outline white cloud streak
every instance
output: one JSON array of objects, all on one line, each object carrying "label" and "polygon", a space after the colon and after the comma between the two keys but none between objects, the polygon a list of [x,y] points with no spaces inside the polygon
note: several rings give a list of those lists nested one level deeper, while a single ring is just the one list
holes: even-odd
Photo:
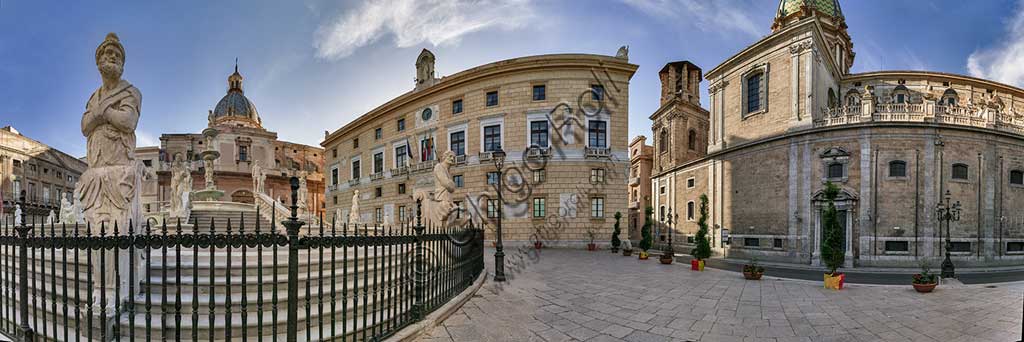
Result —
[{"label": "white cloud streak", "polygon": [[626,4],[642,12],[654,17],[658,17],[682,23],[689,23],[699,29],[707,32],[725,30],[738,32],[756,38],[766,35],[766,28],[754,24],[749,11],[752,7],[749,3],[745,3],[729,0],[702,1],[696,0],[621,0]]},{"label": "white cloud streak", "polygon": [[373,43],[387,36],[393,36],[397,47],[403,48],[428,43],[435,46],[446,44],[457,44],[465,34],[492,28],[511,30],[524,26],[534,19],[534,4],[529,0],[373,0],[335,18],[320,27],[315,34],[314,45],[318,57],[330,60],[342,59],[352,54],[358,49]]},{"label": "white cloud streak", "polygon": [[1006,24],[1006,35],[993,47],[975,50],[967,59],[967,69],[971,76],[989,79],[1024,88],[1024,3],[1020,3],[1013,16]]}]

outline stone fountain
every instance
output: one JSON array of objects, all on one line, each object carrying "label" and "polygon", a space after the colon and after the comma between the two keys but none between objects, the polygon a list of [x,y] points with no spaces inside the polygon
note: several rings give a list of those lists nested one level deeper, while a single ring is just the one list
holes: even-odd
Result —
[{"label": "stone fountain", "polygon": [[219,132],[213,128],[208,128],[202,131],[206,145],[206,149],[201,152],[200,156],[203,161],[205,174],[204,175],[205,186],[204,189],[193,192],[193,198],[198,201],[218,201],[224,195],[224,191],[217,189],[214,180],[214,161],[220,157],[220,152],[214,149],[214,139]]}]

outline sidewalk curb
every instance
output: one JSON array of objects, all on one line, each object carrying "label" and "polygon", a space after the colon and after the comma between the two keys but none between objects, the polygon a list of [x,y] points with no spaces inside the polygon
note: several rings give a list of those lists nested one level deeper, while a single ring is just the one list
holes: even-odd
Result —
[{"label": "sidewalk curb", "polygon": [[485,269],[478,277],[472,285],[440,308],[429,314],[426,318],[403,329],[385,340],[387,342],[410,342],[428,333],[435,327],[443,323],[446,319],[457,311],[476,294],[486,281],[489,273]]}]

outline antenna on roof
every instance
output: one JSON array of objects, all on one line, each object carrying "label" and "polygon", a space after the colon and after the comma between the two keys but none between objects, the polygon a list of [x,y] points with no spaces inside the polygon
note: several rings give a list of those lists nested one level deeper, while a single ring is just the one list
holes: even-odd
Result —
[{"label": "antenna on roof", "polygon": [[235,61],[235,73],[239,72],[238,71],[238,59],[236,56]]}]

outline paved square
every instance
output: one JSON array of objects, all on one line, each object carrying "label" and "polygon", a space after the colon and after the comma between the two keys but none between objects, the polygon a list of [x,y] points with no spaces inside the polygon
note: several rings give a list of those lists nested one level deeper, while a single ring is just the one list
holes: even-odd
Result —
[{"label": "paved square", "polygon": [[[909,283],[905,286],[851,285],[841,291],[824,290],[819,282],[777,279],[747,281],[738,273],[708,268],[703,272],[690,271],[687,264],[662,265],[655,259],[641,261],[605,251],[593,252],[570,250],[544,249],[536,262],[510,273],[508,282],[501,287],[489,279],[481,290],[455,314],[420,341],[822,341],[1015,341],[1020,338],[1023,283],[998,284],[994,289],[982,285],[940,286],[931,294],[916,294]],[[493,272],[493,249],[486,251],[488,272]],[[513,260],[519,252],[513,249],[506,260]]]}]

